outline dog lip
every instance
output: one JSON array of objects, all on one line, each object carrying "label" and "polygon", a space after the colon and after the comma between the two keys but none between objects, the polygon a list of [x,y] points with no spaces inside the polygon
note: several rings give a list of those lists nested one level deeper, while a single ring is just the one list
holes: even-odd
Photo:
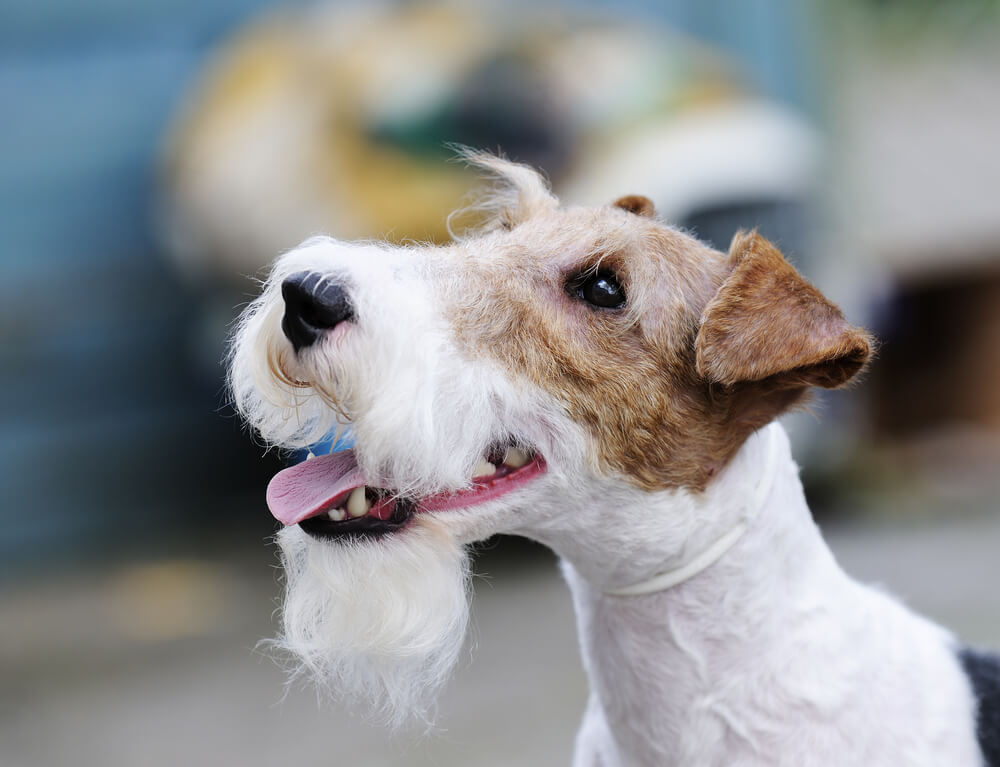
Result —
[{"label": "dog lip", "polygon": [[[366,485],[365,477],[358,466],[353,451],[346,450],[299,463],[280,472],[269,483],[266,493],[267,504],[273,516],[284,525],[289,526],[324,515],[328,510],[340,507],[355,488]],[[430,513],[465,508],[495,499],[529,482],[546,470],[544,458],[536,454],[526,465],[515,468],[500,464],[493,475],[474,479],[471,487],[455,491],[448,491],[414,499],[401,499],[402,503],[413,504],[415,513]],[[379,499],[363,518],[373,522],[389,520],[395,514],[397,503],[392,497]],[[342,522],[330,521],[330,525],[349,525],[350,519]]]},{"label": "dog lip", "polygon": [[300,520],[299,525],[306,533],[314,538],[331,540],[343,538],[355,539],[374,538],[400,530],[408,524],[414,515],[414,504],[404,499],[386,501],[384,508],[385,516],[373,516],[369,514],[361,517],[346,519],[342,521],[332,521],[323,513]]},{"label": "dog lip", "polygon": [[474,479],[472,487],[453,492],[438,493],[418,500],[418,513],[430,513],[465,508],[499,498],[503,495],[526,484],[546,471],[547,466],[541,455],[536,454],[526,465],[515,469],[501,465],[494,476]]}]

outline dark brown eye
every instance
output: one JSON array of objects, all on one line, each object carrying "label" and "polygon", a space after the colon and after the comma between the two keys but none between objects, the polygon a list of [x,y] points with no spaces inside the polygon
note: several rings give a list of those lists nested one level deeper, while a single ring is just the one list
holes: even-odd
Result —
[{"label": "dark brown eye", "polygon": [[599,271],[599,272],[582,276],[579,280],[575,281],[573,293],[579,298],[596,307],[608,309],[614,309],[622,307],[626,301],[625,293],[615,274],[608,271]]}]

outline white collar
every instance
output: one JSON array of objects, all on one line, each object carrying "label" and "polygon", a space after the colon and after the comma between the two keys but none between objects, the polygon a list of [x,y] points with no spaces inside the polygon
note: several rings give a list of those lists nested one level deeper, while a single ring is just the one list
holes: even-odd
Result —
[{"label": "white collar", "polygon": [[771,490],[777,470],[779,446],[778,432],[781,428],[776,422],[757,432],[767,440],[763,467],[746,514],[731,528],[698,554],[678,567],[659,572],[646,579],[625,587],[604,589],[603,593],[614,596],[633,596],[650,594],[670,588],[698,574],[719,560],[743,535],[764,504]]}]

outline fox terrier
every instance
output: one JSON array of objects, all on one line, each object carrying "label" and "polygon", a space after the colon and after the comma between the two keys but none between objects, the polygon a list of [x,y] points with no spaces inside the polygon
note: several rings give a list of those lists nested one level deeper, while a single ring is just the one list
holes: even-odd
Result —
[{"label": "fox terrier", "polygon": [[755,233],[738,233],[726,255],[658,222],[649,199],[632,195],[600,208],[563,207],[533,169],[487,155],[470,155],[498,181],[480,210],[484,224],[442,247],[312,239],[278,259],[260,297],[242,315],[230,354],[230,386],[237,408],[270,444],[300,449],[339,429],[354,441],[353,449],[307,460],[277,474],[267,490],[268,506],[284,527],[278,535],[287,577],[281,644],[300,661],[299,668],[343,697],[367,703],[391,725],[426,718],[462,647],[470,597],[467,545],[499,532],[528,536],[557,552],[572,594],[591,692],[575,747],[575,765],[1000,766],[1000,666],[884,594],[852,581],[838,566],[809,514],[785,434],[774,418],[801,402],[810,386],[841,387],[865,366],[873,342],[790,266],[775,247]]}]

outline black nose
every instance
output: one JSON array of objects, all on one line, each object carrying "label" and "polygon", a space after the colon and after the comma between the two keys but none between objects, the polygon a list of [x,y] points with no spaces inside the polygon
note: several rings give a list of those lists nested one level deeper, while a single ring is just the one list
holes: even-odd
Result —
[{"label": "black nose", "polygon": [[297,351],[314,343],[325,331],[333,328],[341,322],[354,319],[354,311],[345,288],[331,278],[314,272],[302,272],[291,275],[282,282],[282,294],[285,304],[285,311],[282,321],[282,330]]}]

